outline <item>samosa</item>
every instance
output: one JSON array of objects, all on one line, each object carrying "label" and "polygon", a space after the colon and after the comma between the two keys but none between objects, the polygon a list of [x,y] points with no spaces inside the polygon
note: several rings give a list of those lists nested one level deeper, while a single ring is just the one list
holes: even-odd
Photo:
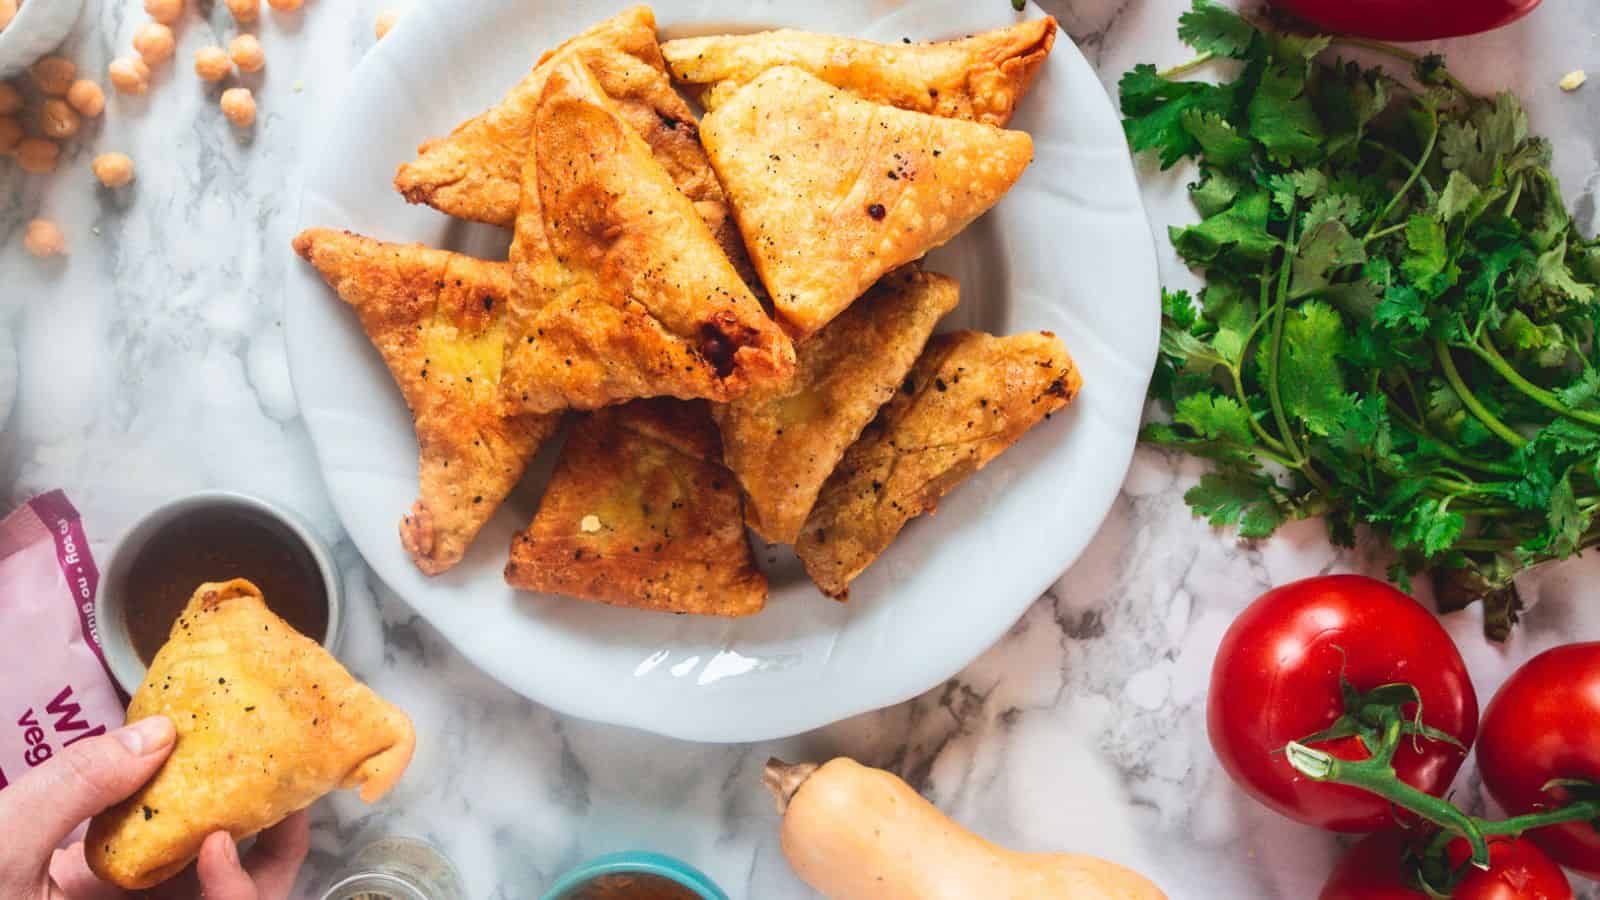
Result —
[{"label": "samosa", "polygon": [[608,604],[669,612],[724,616],[748,616],[764,607],[768,582],[756,567],[743,524],[742,502],[736,482],[722,464],[717,433],[703,403],[653,399],[603,409],[577,423],[565,445],[538,512],[528,529],[514,538],[505,575],[510,584],[524,590],[560,593]]},{"label": "samosa", "polygon": [[365,331],[382,356],[413,414],[419,447],[419,497],[399,525],[402,544],[419,569],[430,576],[445,571],[461,560],[469,544],[523,475],[539,447],[559,427],[560,415],[500,415],[499,390],[505,339],[504,316],[514,289],[510,266],[418,245],[398,245],[329,229],[309,229],[295,238],[294,247],[357,312]]},{"label": "samosa", "polygon": [[747,34],[697,37],[668,41],[660,47],[670,73],[708,110],[715,109],[745,85],[773,67],[795,66],[862,99],[913,111],[1004,126],[1051,51],[1057,31],[1056,20],[1046,17],[956,40],[927,43],[880,43],[859,39],[785,29]]},{"label": "samosa", "polygon": [[206,836],[222,829],[238,841],[260,832],[336,789],[359,788],[362,800],[375,803],[397,783],[411,759],[416,738],[409,718],[350,675],[320,644],[298,633],[268,609],[260,591],[246,579],[201,585],[176,622],[127,709],[128,722],[160,714],[172,719],[177,735],[171,754],[152,780],[126,801],[93,818],[84,843],[88,864],[98,877],[132,891],[147,888],[173,877],[195,859]]},{"label": "samosa", "polygon": [[954,279],[908,266],[886,277],[867,294],[817,334],[798,343],[796,375],[780,388],[758,393],[712,409],[721,431],[727,465],[738,477],[747,497],[747,522],[770,542],[794,543],[821,488],[845,452],[899,388],[941,318],[957,305],[960,288]]},{"label": "samosa", "polygon": [[999,200],[1012,187],[1032,158],[1032,141],[1027,134],[982,124],[912,112],[860,99],[795,67],[778,67],[765,72],[703,119],[702,135],[756,269],[792,335],[802,337],[817,332],[885,274],[948,241]]},{"label": "samosa", "polygon": [[745,284],[686,195],[680,191],[589,70],[576,58],[564,57],[551,69],[535,117],[535,130],[524,172],[524,195],[510,254],[517,284],[509,316],[502,396],[507,411],[538,413],[566,408],[593,409],[631,399],[661,396],[727,401],[752,388],[788,378],[795,362],[792,344]]},{"label": "samosa", "polygon": [[795,549],[813,581],[828,595],[845,600],[850,583],[887,548],[909,519],[934,511],[941,497],[989,463],[1044,418],[1066,406],[1077,396],[1083,382],[1065,346],[1047,331],[1000,338],[978,332],[962,331],[933,337],[897,395],[848,452],[822,490]]}]

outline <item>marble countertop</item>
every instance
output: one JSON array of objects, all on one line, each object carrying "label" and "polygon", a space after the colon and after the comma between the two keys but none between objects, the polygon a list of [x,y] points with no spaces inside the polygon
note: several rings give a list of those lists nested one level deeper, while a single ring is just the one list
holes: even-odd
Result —
[{"label": "marble countertop", "polygon": [[[759,772],[769,755],[810,760],[843,753],[899,772],[962,822],[1019,849],[1068,849],[1101,854],[1145,869],[1176,898],[1312,897],[1341,846],[1331,836],[1278,819],[1239,794],[1216,765],[1204,734],[1204,691],[1216,643],[1236,612],[1267,586],[1322,571],[1382,571],[1374,556],[1332,549],[1317,523],[1298,523],[1267,543],[1246,546],[1191,519],[1180,496],[1200,471],[1193,463],[1141,450],[1098,539],[999,644],[951,681],[910,702],[780,743],[701,747],[554,715],[488,680],[371,576],[342,532],[326,497],[288,380],[277,290],[288,265],[303,157],[318,152],[317,114],[342,91],[387,0],[309,0],[300,15],[263,14],[259,30],[269,61],[256,86],[261,118],[248,139],[236,137],[186,63],[196,46],[225,42],[233,26],[223,3],[191,0],[203,9],[180,29],[179,65],[160,69],[148,98],[111,97],[107,114],[70,147],[56,175],[35,178],[0,160],[0,342],[14,340],[22,371],[17,407],[0,439],[0,473],[10,502],[55,486],[68,490],[100,551],[140,512],[173,493],[217,486],[254,492],[295,506],[335,545],[351,599],[344,657],[356,672],[410,711],[428,740],[393,798],[370,810],[348,796],[318,805],[307,892],[366,840],[392,832],[427,835],[459,864],[473,898],[531,898],[562,869],[596,853],[639,846],[676,854],[706,869],[736,897],[782,900],[812,896],[787,870]],[[1555,84],[1571,68],[1600,71],[1600,7],[1587,0],[1548,0],[1536,15],[1511,29],[1446,45],[1453,67],[1476,86],[1515,88],[1555,147],[1556,171],[1588,230],[1594,231],[1600,166],[1600,89],[1563,94]],[[1447,617],[1485,699],[1518,662],[1552,644],[1600,635],[1592,560],[1544,568],[1521,584],[1536,606],[1505,648],[1484,643],[1474,610]],[[1181,62],[1174,21],[1188,0],[1044,0],[1111,85],[1134,62]],[[87,70],[100,74],[145,18],[136,0],[90,0],[67,50]],[[1145,170],[1145,193],[1169,285],[1192,283],[1165,243],[1164,225],[1189,218],[1182,173]],[[24,254],[21,234],[34,215],[59,221],[73,250],[69,259],[41,263]],[[140,167],[136,186],[119,196],[96,187],[87,165],[96,152],[124,150]],[[1469,764],[1457,788],[1469,804],[1483,803]]]}]

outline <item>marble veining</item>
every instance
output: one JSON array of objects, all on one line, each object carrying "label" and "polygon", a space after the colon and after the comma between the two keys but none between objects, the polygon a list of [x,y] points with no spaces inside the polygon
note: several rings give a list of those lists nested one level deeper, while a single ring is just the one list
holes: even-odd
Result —
[{"label": "marble veining", "polygon": [[[1017,848],[1092,851],[1145,869],[1176,898],[1312,897],[1341,846],[1333,837],[1277,819],[1238,794],[1216,766],[1204,734],[1204,698],[1212,654],[1232,615],[1267,586],[1320,571],[1382,571],[1381,552],[1332,549],[1317,523],[1297,523],[1269,542],[1246,546],[1191,519],[1180,497],[1200,472],[1195,463],[1141,450],[1099,537],[998,645],[949,682],[908,703],[785,741],[753,746],[696,746],[554,715],[484,677],[373,577],[343,535],[325,494],[287,376],[279,307],[304,157],[318,151],[318,121],[372,41],[372,21],[388,0],[309,0],[302,15],[262,14],[267,70],[245,81],[258,91],[261,119],[247,138],[233,132],[187,64],[197,46],[225,43],[234,28],[223,4],[196,0],[204,15],[181,28],[177,64],[159,70],[148,98],[111,97],[106,118],[88,125],[52,177],[33,177],[0,160],[0,319],[14,336],[22,374],[16,408],[0,440],[0,469],[10,501],[62,486],[81,508],[98,551],[150,504],[179,491],[231,486],[295,506],[335,545],[351,598],[345,658],[355,671],[411,711],[424,738],[414,768],[390,800],[370,810],[348,796],[319,805],[306,893],[367,839],[398,832],[426,835],[448,849],[475,898],[534,898],[560,869],[605,850],[647,846],[695,861],[737,897],[782,900],[812,896],[787,870],[758,771],[769,756],[811,760],[842,753],[896,770],[964,823]],[[1555,82],[1574,67],[1600,71],[1600,8],[1585,0],[1552,0],[1518,27],[1445,45],[1455,69],[1478,88],[1513,87],[1527,102],[1535,129],[1553,138],[1556,174],[1592,232],[1600,174],[1600,92],[1560,93]],[[1521,588],[1536,604],[1507,647],[1484,644],[1473,610],[1445,619],[1467,657],[1483,701],[1518,662],[1552,644],[1600,635],[1600,609],[1586,585],[1600,570],[1581,559],[1529,574]],[[1133,62],[1181,62],[1174,21],[1186,0],[1045,0],[1111,87]],[[91,0],[66,49],[93,73],[126,48],[143,15],[134,0]],[[1190,173],[1141,170],[1167,283],[1193,284],[1165,243],[1165,225],[1192,217],[1182,190]],[[25,222],[42,214],[66,230],[72,257],[42,265],[21,250]],[[87,167],[95,152],[126,151],[138,164],[138,182],[121,195],[97,187]],[[1476,779],[1464,774],[1458,795],[1483,807]]]}]

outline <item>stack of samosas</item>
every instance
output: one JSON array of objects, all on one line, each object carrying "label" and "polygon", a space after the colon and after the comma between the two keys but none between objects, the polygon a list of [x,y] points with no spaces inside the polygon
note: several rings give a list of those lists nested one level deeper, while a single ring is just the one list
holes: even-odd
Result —
[{"label": "stack of samosas", "polygon": [[[1032,161],[1031,137],[1003,127],[1051,50],[1057,25],[1047,18],[949,42],[893,45],[787,30],[658,42],[653,12],[639,5],[548,51],[498,105],[423,146],[394,178],[401,195],[452,216],[513,229],[509,260],[489,261],[320,228],[301,233],[293,245],[354,309],[394,376],[417,422],[421,494],[400,524],[402,544],[425,574],[452,568],[568,411],[578,416],[531,526],[514,538],[505,575],[514,587],[651,610],[737,617],[760,611],[769,591],[746,536],[745,524],[770,542],[792,544],[819,588],[838,599],[909,521],[1075,396],[1082,382],[1066,349],[1048,332],[998,338],[969,331],[933,337],[940,319],[958,304],[958,283],[918,263],[1000,200]],[[708,112],[699,122],[674,82]]]}]

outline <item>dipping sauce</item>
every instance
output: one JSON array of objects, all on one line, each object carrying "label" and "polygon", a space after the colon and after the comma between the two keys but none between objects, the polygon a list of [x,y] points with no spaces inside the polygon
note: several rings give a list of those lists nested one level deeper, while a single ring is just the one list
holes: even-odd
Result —
[{"label": "dipping sauce", "polygon": [[125,586],[125,616],[130,641],[139,658],[148,666],[167,640],[171,626],[201,584],[244,577],[257,584],[270,608],[299,632],[317,641],[323,641],[329,622],[328,598],[318,563],[294,533],[276,521],[247,508],[219,505],[195,509],[166,524],[142,547],[129,568]]},{"label": "dipping sauce", "polygon": [[651,873],[601,875],[564,896],[563,900],[700,900],[699,894],[670,879]]}]

